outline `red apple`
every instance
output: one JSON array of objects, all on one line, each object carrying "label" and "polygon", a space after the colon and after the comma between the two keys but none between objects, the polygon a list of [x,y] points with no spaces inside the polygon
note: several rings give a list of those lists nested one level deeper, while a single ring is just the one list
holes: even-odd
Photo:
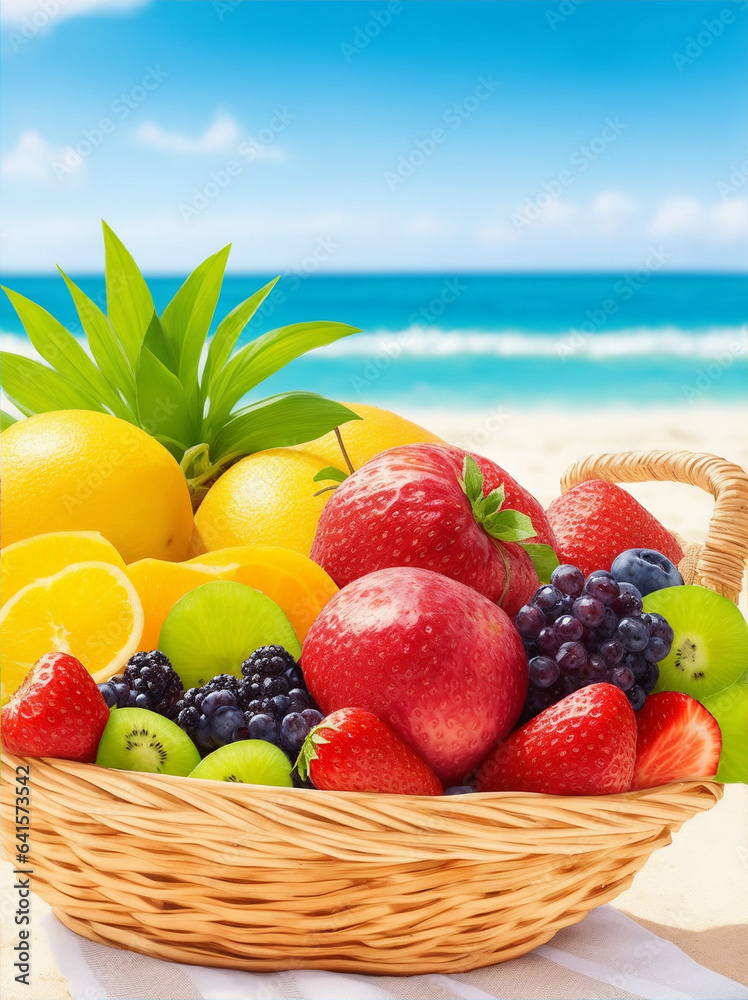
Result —
[{"label": "red apple", "polygon": [[303,646],[302,665],[309,690],[326,715],[347,706],[371,711],[392,727],[431,767],[446,786],[460,780],[484,759],[491,748],[511,731],[523,707],[528,685],[527,662],[522,642],[510,619],[499,607],[473,589],[440,574],[417,568],[389,568],[361,577],[334,595],[311,627]]}]

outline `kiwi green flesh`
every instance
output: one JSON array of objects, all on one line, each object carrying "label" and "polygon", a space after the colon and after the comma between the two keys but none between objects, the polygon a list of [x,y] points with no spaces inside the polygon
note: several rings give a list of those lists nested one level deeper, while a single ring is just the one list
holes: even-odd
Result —
[{"label": "kiwi green flesh", "polygon": [[181,728],[171,721],[156,713],[140,708],[123,708],[112,711],[98,747],[96,764],[109,768],[185,776],[189,774],[200,761],[200,755],[195,745]]},{"label": "kiwi green flesh", "polygon": [[644,612],[658,612],[664,616],[674,631],[674,639],[670,654],[659,665],[659,678],[655,691],[669,690],[680,691],[702,700],[733,684],[744,671],[748,663],[748,625],[736,605],[726,598],[709,589],[694,585],[683,585],[655,591],[644,598]]},{"label": "kiwi green flesh", "polygon": [[716,780],[725,783],[739,782],[748,783],[748,675],[736,683],[704,701],[705,706],[718,722],[722,736],[722,746]]},{"label": "kiwi green flesh", "polygon": [[281,645],[298,660],[301,653],[301,647],[292,625],[282,609],[263,593],[245,584],[232,581],[214,581],[202,585],[189,592],[177,601],[165,619],[160,633],[159,648],[169,659],[186,688],[198,686],[218,674],[228,673],[241,677],[241,663],[257,648],[267,645]]},{"label": "kiwi green flesh", "polygon": [[212,752],[201,761],[191,773],[190,777],[263,785],[286,787],[292,787],[291,762],[281,749],[270,743],[260,740],[244,740],[223,746]]}]

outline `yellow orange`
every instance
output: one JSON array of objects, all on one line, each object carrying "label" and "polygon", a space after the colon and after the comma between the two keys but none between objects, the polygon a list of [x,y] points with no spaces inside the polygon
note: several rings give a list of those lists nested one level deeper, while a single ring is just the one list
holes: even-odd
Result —
[{"label": "yellow orange", "polygon": [[0,610],[0,666],[3,701],[18,688],[26,673],[43,654],[53,651],[67,652],[77,657],[90,672],[98,677],[110,676],[122,667],[138,648],[143,626],[143,611],[135,588],[123,570],[111,564],[93,561],[73,564],[57,573],[29,584],[17,592]]},{"label": "yellow orange", "polygon": [[220,566],[200,566],[154,559],[144,559],[127,566],[127,574],[136,589],[143,608],[144,624],[139,649],[150,650],[157,648],[162,624],[174,604],[188,592],[205,583],[217,579],[232,579],[229,570]]},{"label": "yellow orange", "polygon": [[[370,459],[381,452],[397,446],[416,443],[445,443],[442,439],[424,428],[388,410],[365,404],[348,402],[344,404],[363,419],[349,421],[339,428],[342,439],[354,469],[358,469]],[[300,451],[322,459],[326,466],[332,466],[348,471],[335,433],[332,432],[311,442],[295,447]]]},{"label": "yellow orange", "polygon": [[39,578],[51,576],[73,563],[85,561],[97,561],[110,563],[124,569],[124,561],[114,546],[98,532],[80,531],[52,532],[30,537],[3,548],[0,558],[0,605],[4,605],[18,590]]},{"label": "yellow orange", "polygon": [[4,546],[38,534],[56,531],[98,531],[113,544],[127,563],[147,557],[178,561],[186,557],[192,530],[192,508],[186,481],[176,461],[156,439],[134,425],[111,415],[92,411],[67,410],[42,413],[14,423],[2,433],[2,540]]},{"label": "yellow orange", "polygon": [[196,531],[193,542],[204,551],[243,545],[273,545],[292,549],[305,555],[309,554],[320,515],[330,493],[314,496],[323,484],[313,482],[314,475],[330,463],[311,454],[287,448],[278,448],[255,453],[243,459],[227,470],[212,486],[203,500],[195,516]]},{"label": "yellow orange", "polygon": [[249,585],[262,592],[280,606],[290,620],[298,638],[302,643],[310,627],[322,609],[338,588],[329,576],[319,565],[297,551],[275,546],[249,546],[227,548],[207,553],[191,560],[187,564],[204,570],[209,566],[225,568],[229,578]]}]

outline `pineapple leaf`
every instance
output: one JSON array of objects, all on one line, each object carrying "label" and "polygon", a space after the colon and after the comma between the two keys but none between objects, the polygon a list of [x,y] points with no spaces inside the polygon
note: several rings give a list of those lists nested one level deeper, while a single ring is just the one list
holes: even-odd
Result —
[{"label": "pineapple leaf", "polygon": [[138,361],[140,346],[154,309],[151,293],[141,273],[130,254],[108,225],[102,221],[105,250],[105,272],[108,316],[131,364],[134,369]]},{"label": "pineapple leaf", "polygon": [[211,459],[216,464],[224,464],[238,456],[265,449],[294,445],[313,440],[343,423],[360,418],[352,411],[341,404],[314,393],[298,391],[280,394],[261,400],[235,412],[217,435],[211,445]]},{"label": "pineapple leaf", "polygon": [[91,360],[74,336],[45,309],[23,296],[7,288],[3,288],[20,319],[33,345],[45,361],[77,389],[96,398],[116,416],[127,417],[128,411],[122,399]]},{"label": "pineapple leaf", "polygon": [[142,346],[148,348],[162,364],[174,375],[178,375],[178,359],[171,342],[164,331],[161,321],[155,311],[154,311],[142,342]]},{"label": "pineapple leaf", "polygon": [[304,353],[359,331],[358,328],[335,322],[318,321],[296,324],[270,331],[258,337],[239,351],[225,366],[215,380],[215,387],[211,395],[207,426],[209,432],[225,424],[234,405],[248,392],[264,380]]},{"label": "pineapple leaf", "polygon": [[8,398],[26,415],[62,409],[83,409],[106,412],[101,404],[91,396],[80,390],[62,375],[50,368],[34,360],[18,355],[1,352],[0,356],[3,378],[3,387]]},{"label": "pineapple leaf", "polygon": [[176,375],[168,369],[144,343],[141,347],[138,365],[136,370],[137,406],[140,426],[165,446],[179,462],[192,440],[189,409],[184,389]]},{"label": "pineapple leaf", "polygon": [[14,423],[16,422],[17,418],[0,409],[0,431],[3,431]]},{"label": "pineapple leaf", "polygon": [[219,324],[211,341],[202,380],[202,401],[212,392],[214,382],[228,360],[241,333],[272,290],[280,278],[276,277],[231,311]]},{"label": "pineapple leaf", "polygon": [[188,394],[197,396],[198,384],[198,370],[201,354],[216,307],[230,250],[229,245],[208,258],[191,273],[164,311],[162,317],[163,328],[171,343],[178,360],[178,375]]},{"label": "pineapple leaf", "polygon": [[[134,411],[135,403],[135,384],[134,377],[127,358],[109,320],[97,305],[58,267],[59,272],[63,278],[73,299],[81,325],[86,335],[91,352],[103,376],[114,386],[118,387],[129,407]],[[135,418],[131,415],[126,418],[132,420]]]}]

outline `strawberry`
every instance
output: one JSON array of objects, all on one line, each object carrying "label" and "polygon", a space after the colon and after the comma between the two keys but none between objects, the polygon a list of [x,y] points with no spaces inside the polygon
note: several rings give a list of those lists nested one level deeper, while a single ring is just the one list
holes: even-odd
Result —
[{"label": "strawberry", "polygon": [[353,705],[375,713],[426,761],[445,785],[457,782],[477,766],[495,743],[509,733],[519,717],[527,693],[529,668],[520,636],[507,615],[491,601],[455,580],[423,569],[396,567],[373,572],[347,585],[330,599],[311,627],[303,643],[302,668],[311,695],[325,714]]},{"label": "strawberry", "polygon": [[311,730],[303,745],[297,763],[300,776],[305,779],[308,773],[316,789],[347,791],[359,791],[416,795],[441,795],[443,791],[441,783],[429,766],[387,725],[371,712],[356,708],[344,708],[333,713]]},{"label": "strawberry", "polygon": [[[513,613],[527,601],[539,584],[533,560],[550,562],[548,573],[556,563],[555,556],[543,539],[553,539],[542,507],[497,466],[485,459],[477,459],[462,450],[435,443],[393,448],[373,458],[336,488],[321,515],[311,554],[340,587],[371,572],[389,567],[406,566],[428,569],[464,583]],[[507,489],[513,497],[518,509],[507,507]],[[526,551],[516,544],[531,538],[531,546]],[[532,509],[532,520],[521,508]]]},{"label": "strawberry", "polygon": [[633,711],[624,693],[614,685],[599,683],[583,688],[569,695],[537,715],[496,747],[481,766],[477,778],[477,791],[517,791],[569,795],[610,794],[627,791],[630,787],[636,753],[636,724]]},{"label": "strawberry", "polygon": [[699,701],[684,693],[664,691],[650,696],[636,715],[638,742],[632,789],[648,788],[690,778],[713,778],[717,771],[722,743],[721,731],[716,720]]},{"label": "strawberry", "polygon": [[41,657],[1,712],[2,744],[11,753],[38,757],[42,756],[89,762],[93,762],[102,733],[109,719],[109,710],[93,678],[78,660],[70,655],[54,652]]},{"label": "strawberry", "polygon": [[630,494],[615,484],[599,480],[591,480],[578,485],[552,502],[547,512],[557,542],[556,551],[561,562],[577,566],[587,575],[597,569],[609,570],[616,556],[627,549],[644,548],[656,550],[664,555],[677,566],[684,554],[673,535]]}]

